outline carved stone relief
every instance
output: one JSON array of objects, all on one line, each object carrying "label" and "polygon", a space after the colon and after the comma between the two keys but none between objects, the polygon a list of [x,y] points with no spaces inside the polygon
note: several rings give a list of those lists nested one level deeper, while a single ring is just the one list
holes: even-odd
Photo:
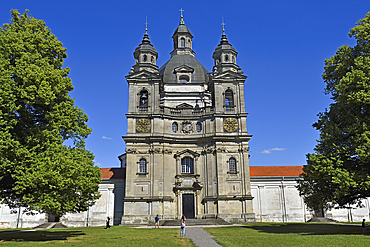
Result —
[{"label": "carved stone relief", "polygon": [[185,121],[180,124],[182,125],[181,129],[184,134],[189,134],[193,132],[193,126],[191,122],[189,121]]}]

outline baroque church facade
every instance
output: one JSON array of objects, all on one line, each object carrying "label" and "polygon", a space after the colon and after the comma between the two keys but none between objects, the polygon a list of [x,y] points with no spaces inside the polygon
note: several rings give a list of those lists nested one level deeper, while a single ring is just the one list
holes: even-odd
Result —
[{"label": "baroque church facade", "polygon": [[134,51],[135,64],[126,78],[129,86],[129,107],[127,115],[127,135],[123,137],[126,144],[126,180],[122,224],[143,223],[151,221],[158,213],[164,219],[179,219],[183,214],[188,218],[220,218],[232,222],[247,222],[255,220],[252,201],[249,170],[249,148],[248,143],[252,136],[248,134],[244,98],[244,84],[247,78],[236,63],[237,53],[235,49],[228,41],[224,30],[219,44],[213,53],[214,65],[211,73],[195,58],[195,53],[192,49],[192,36],[181,15],[181,20],[172,37],[174,49],[171,53],[171,57],[160,69],[156,64],[158,53],[150,41],[146,31],[141,44]]},{"label": "baroque church facade", "polygon": [[[101,197],[87,211],[79,213],[68,213],[59,219],[61,223],[69,227],[103,226],[107,217],[111,217],[113,225],[128,224],[152,224],[157,213],[164,220],[179,219],[183,214],[188,218],[206,219],[211,218],[221,218],[230,222],[306,222],[312,218],[313,213],[308,211],[296,187],[296,182],[303,171],[301,166],[249,166],[249,141],[252,136],[248,134],[244,98],[244,84],[247,78],[236,63],[237,52],[228,41],[224,32],[213,54],[214,66],[211,73],[195,58],[195,53],[192,49],[192,35],[182,18],[172,37],[174,49],[171,53],[171,58],[160,69],[156,64],[158,55],[145,32],[142,42],[134,51],[135,64],[126,78],[129,86],[129,107],[127,115],[128,124],[127,135],[123,137],[127,147],[126,153],[119,156],[121,168],[101,168],[102,175],[99,190]],[[31,215],[24,214],[22,207],[16,210],[0,203],[0,228],[32,228],[51,220],[45,212]],[[334,209],[325,213],[326,217],[339,221],[360,221],[370,218],[370,197],[361,201],[365,207],[360,208]]]}]

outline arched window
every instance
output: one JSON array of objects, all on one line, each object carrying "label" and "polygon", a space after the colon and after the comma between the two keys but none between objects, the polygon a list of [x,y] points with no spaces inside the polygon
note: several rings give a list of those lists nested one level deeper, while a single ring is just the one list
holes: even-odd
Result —
[{"label": "arched window", "polygon": [[151,56],[151,63],[154,63],[154,56]]},{"label": "arched window", "polygon": [[188,83],[189,81],[189,77],[185,75],[181,75],[183,76],[180,76],[179,81],[181,83]]},{"label": "arched window", "polygon": [[225,62],[228,62],[229,60],[229,59],[228,55],[225,55]]},{"label": "arched window", "polygon": [[194,164],[193,159],[189,157],[186,157],[181,160],[181,173],[185,173],[192,174],[194,173]]},{"label": "arched window", "polygon": [[146,90],[142,90],[140,93],[140,106],[143,107],[147,107],[148,105],[148,92]]},{"label": "arched window", "polygon": [[178,130],[178,125],[175,121],[172,125],[172,129],[174,133],[175,131],[175,134]]},{"label": "arched window", "polygon": [[140,158],[139,165],[139,173],[146,173],[147,171],[147,163],[146,159],[142,158],[141,160]]},{"label": "arched window", "polygon": [[229,89],[225,91],[225,106],[227,111],[231,111],[233,108],[234,107],[233,92],[233,91]]},{"label": "arched window", "polygon": [[144,55],[143,57],[143,61],[146,62],[147,60],[147,55]]},{"label": "arched window", "polygon": [[196,128],[197,132],[201,132],[202,130],[202,126],[201,122],[199,122],[196,124]]},{"label": "arched window", "polygon": [[229,172],[233,172],[233,173],[237,172],[236,165],[236,159],[234,158],[230,158],[229,161]]},{"label": "arched window", "polygon": [[185,48],[185,40],[186,39],[182,38],[180,40],[180,46],[181,48]]}]

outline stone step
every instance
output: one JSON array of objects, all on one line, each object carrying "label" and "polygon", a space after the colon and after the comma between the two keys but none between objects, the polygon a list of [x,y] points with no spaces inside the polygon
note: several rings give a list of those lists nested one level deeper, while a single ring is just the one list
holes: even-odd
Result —
[{"label": "stone step", "polygon": [[[229,223],[224,220],[219,218],[220,219],[187,219],[186,222],[186,226],[209,225],[231,225],[231,223]],[[163,220],[159,222],[161,226],[180,226],[181,224],[181,220]]]},{"label": "stone step", "polygon": [[42,224],[41,224],[33,229],[37,230],[40,229],[45,229],[60,228],[68,228],[62,224],[58,222],[47,222]]},{"label": "stone step", "polygon": [[308,222],[312,222],[313,223],[320,222],[329,223],[338,222],[336,221],[328,218],[322,217],[313,217],[312,219],[308,220]]}]

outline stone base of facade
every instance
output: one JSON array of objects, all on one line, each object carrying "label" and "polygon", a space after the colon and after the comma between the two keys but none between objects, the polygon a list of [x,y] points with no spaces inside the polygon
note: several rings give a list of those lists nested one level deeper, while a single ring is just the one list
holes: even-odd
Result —
[{"label": "stone base of facade", "polygon": [[[155,216],[157,215],[137,215],[133,216],[123,215],[122,218],[120,226],[121,225],[143,225],[154,224],[155,222]],[[173,220],[177,218],[173,215],[159,215],[161,221],[162,220]]]},{"label": "stone base of facade", "polygon": [[245,214],[219,214],[215,217],[218,218],[220,218],[226,221],[226,222],[233,223],[237,223],[248,222],[253,223],[251,222],[256,222],[255,215],[254,213],[247,213]]}]

